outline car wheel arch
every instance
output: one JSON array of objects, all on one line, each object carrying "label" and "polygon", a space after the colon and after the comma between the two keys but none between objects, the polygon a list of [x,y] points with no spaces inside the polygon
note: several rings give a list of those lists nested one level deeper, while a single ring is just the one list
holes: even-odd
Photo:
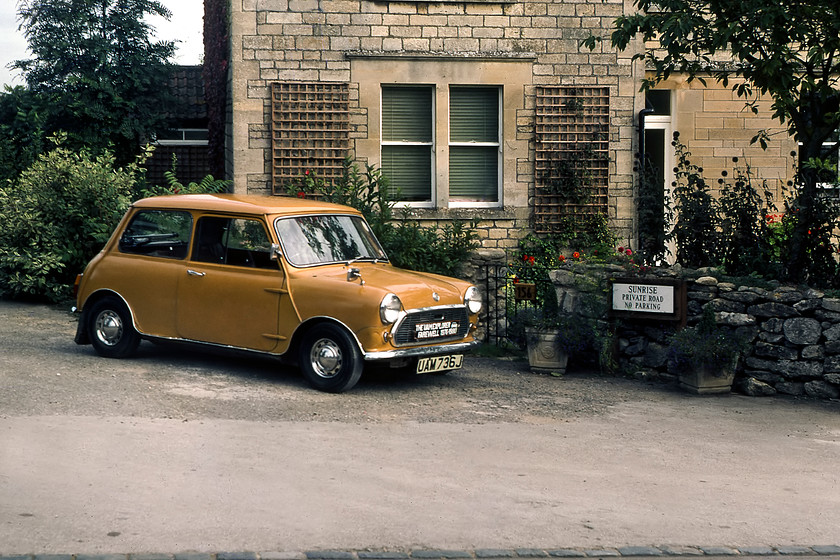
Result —
[{"label": "car wheel arch", "polygon": [[332,324],[344,330],[352,339],[362,354],[366,353],[360,341],[353,330],[344,323],[332,317],[326,316],[315,316],[307,319],[300,323],[293,333],[290,343],[284,355],[288,356],[295,360],[302,342],[310,331],[320,326],[327,324]]},{"label": "car wheel arch", "polygon": [[134,312],[131,306],[121,294],[113,290],[107,289],[101,289],[90,294],[86,299],[81,309],[80,321],[86,321],[89,316],[89,310],[95,306],[97,302],[109,297],[115,297],[125,306],[131,318],[132,326],[138,331]]}]

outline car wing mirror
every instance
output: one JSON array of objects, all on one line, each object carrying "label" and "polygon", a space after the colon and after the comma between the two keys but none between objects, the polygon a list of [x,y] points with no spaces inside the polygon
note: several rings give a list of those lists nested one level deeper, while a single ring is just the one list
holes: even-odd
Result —
[{"label": "car wing mirror", "polygon": [[282,255],[282,251],[281,246],[277,243],[271,243],[270,258],[272,260],[278,260]]}]

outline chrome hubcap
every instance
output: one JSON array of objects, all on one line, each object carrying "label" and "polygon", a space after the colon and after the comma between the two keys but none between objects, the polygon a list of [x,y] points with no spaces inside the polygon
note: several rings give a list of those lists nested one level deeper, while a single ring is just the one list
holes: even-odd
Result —
[{"label": "chrome hubcap", "polygon": [[97,316],[95,323],[95,334],[98,340],[103,344],[107,346],[113,346],[119,343],[123,334],[123,324],[119,315],[115,312],[111,310],[105,310]]},{"label": "chrome hubcap", "polygon": [[310,360],[313,371],[321,377],[330,378],[338,374],[342,365],[342,356],[341,351],[337,344],[333,341],[328,339],[319,339],[312,347],[310,354]]}]

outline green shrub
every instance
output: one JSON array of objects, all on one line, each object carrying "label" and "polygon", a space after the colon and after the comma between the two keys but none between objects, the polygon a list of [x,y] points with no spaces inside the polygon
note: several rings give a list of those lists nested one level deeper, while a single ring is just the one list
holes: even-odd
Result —
[{"label": "green shrub", "polygon": [[114,155],[107,152],[94,158],[87,150],[75,153],[62,146],[63,136],[55,137],[56,149],[42,155],[13,182],[9,181],[0,186],[0,296],[45,298],[52,301],[59,301],[69,296],[74,278],[103,246],[127,209],[140,167],[150,153],[149,148],[133,163],[123,169],[115,169]]},{"label": "green shrub", "polygon": [[713,197],[703,176],[703,169],[690,161],[691,154],[679,140],[679,133],[675,131],[673,144],[675,148],[677,163],[675,170],[676,179],[673,185],[673,192],[677,217],[672,231],[667,238],[675,240],[677,249],[676,259],[681,264],[694,267],[714,266],[719,264],[720,248],[720,215],[718,205]]}]

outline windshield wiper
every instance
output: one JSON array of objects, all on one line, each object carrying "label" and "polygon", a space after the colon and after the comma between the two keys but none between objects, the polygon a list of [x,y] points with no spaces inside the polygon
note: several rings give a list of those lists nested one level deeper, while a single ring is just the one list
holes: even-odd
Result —
[{"label": "windshield wiper", "polygon": [[364,257],[360,255],[356,257],[345,262],[346,266],[349,266],[356,262],[363,260],[371,260],[375,263],[384,262],[388,262],[388,259],[384,257],[376,257],[368,255]]}]

